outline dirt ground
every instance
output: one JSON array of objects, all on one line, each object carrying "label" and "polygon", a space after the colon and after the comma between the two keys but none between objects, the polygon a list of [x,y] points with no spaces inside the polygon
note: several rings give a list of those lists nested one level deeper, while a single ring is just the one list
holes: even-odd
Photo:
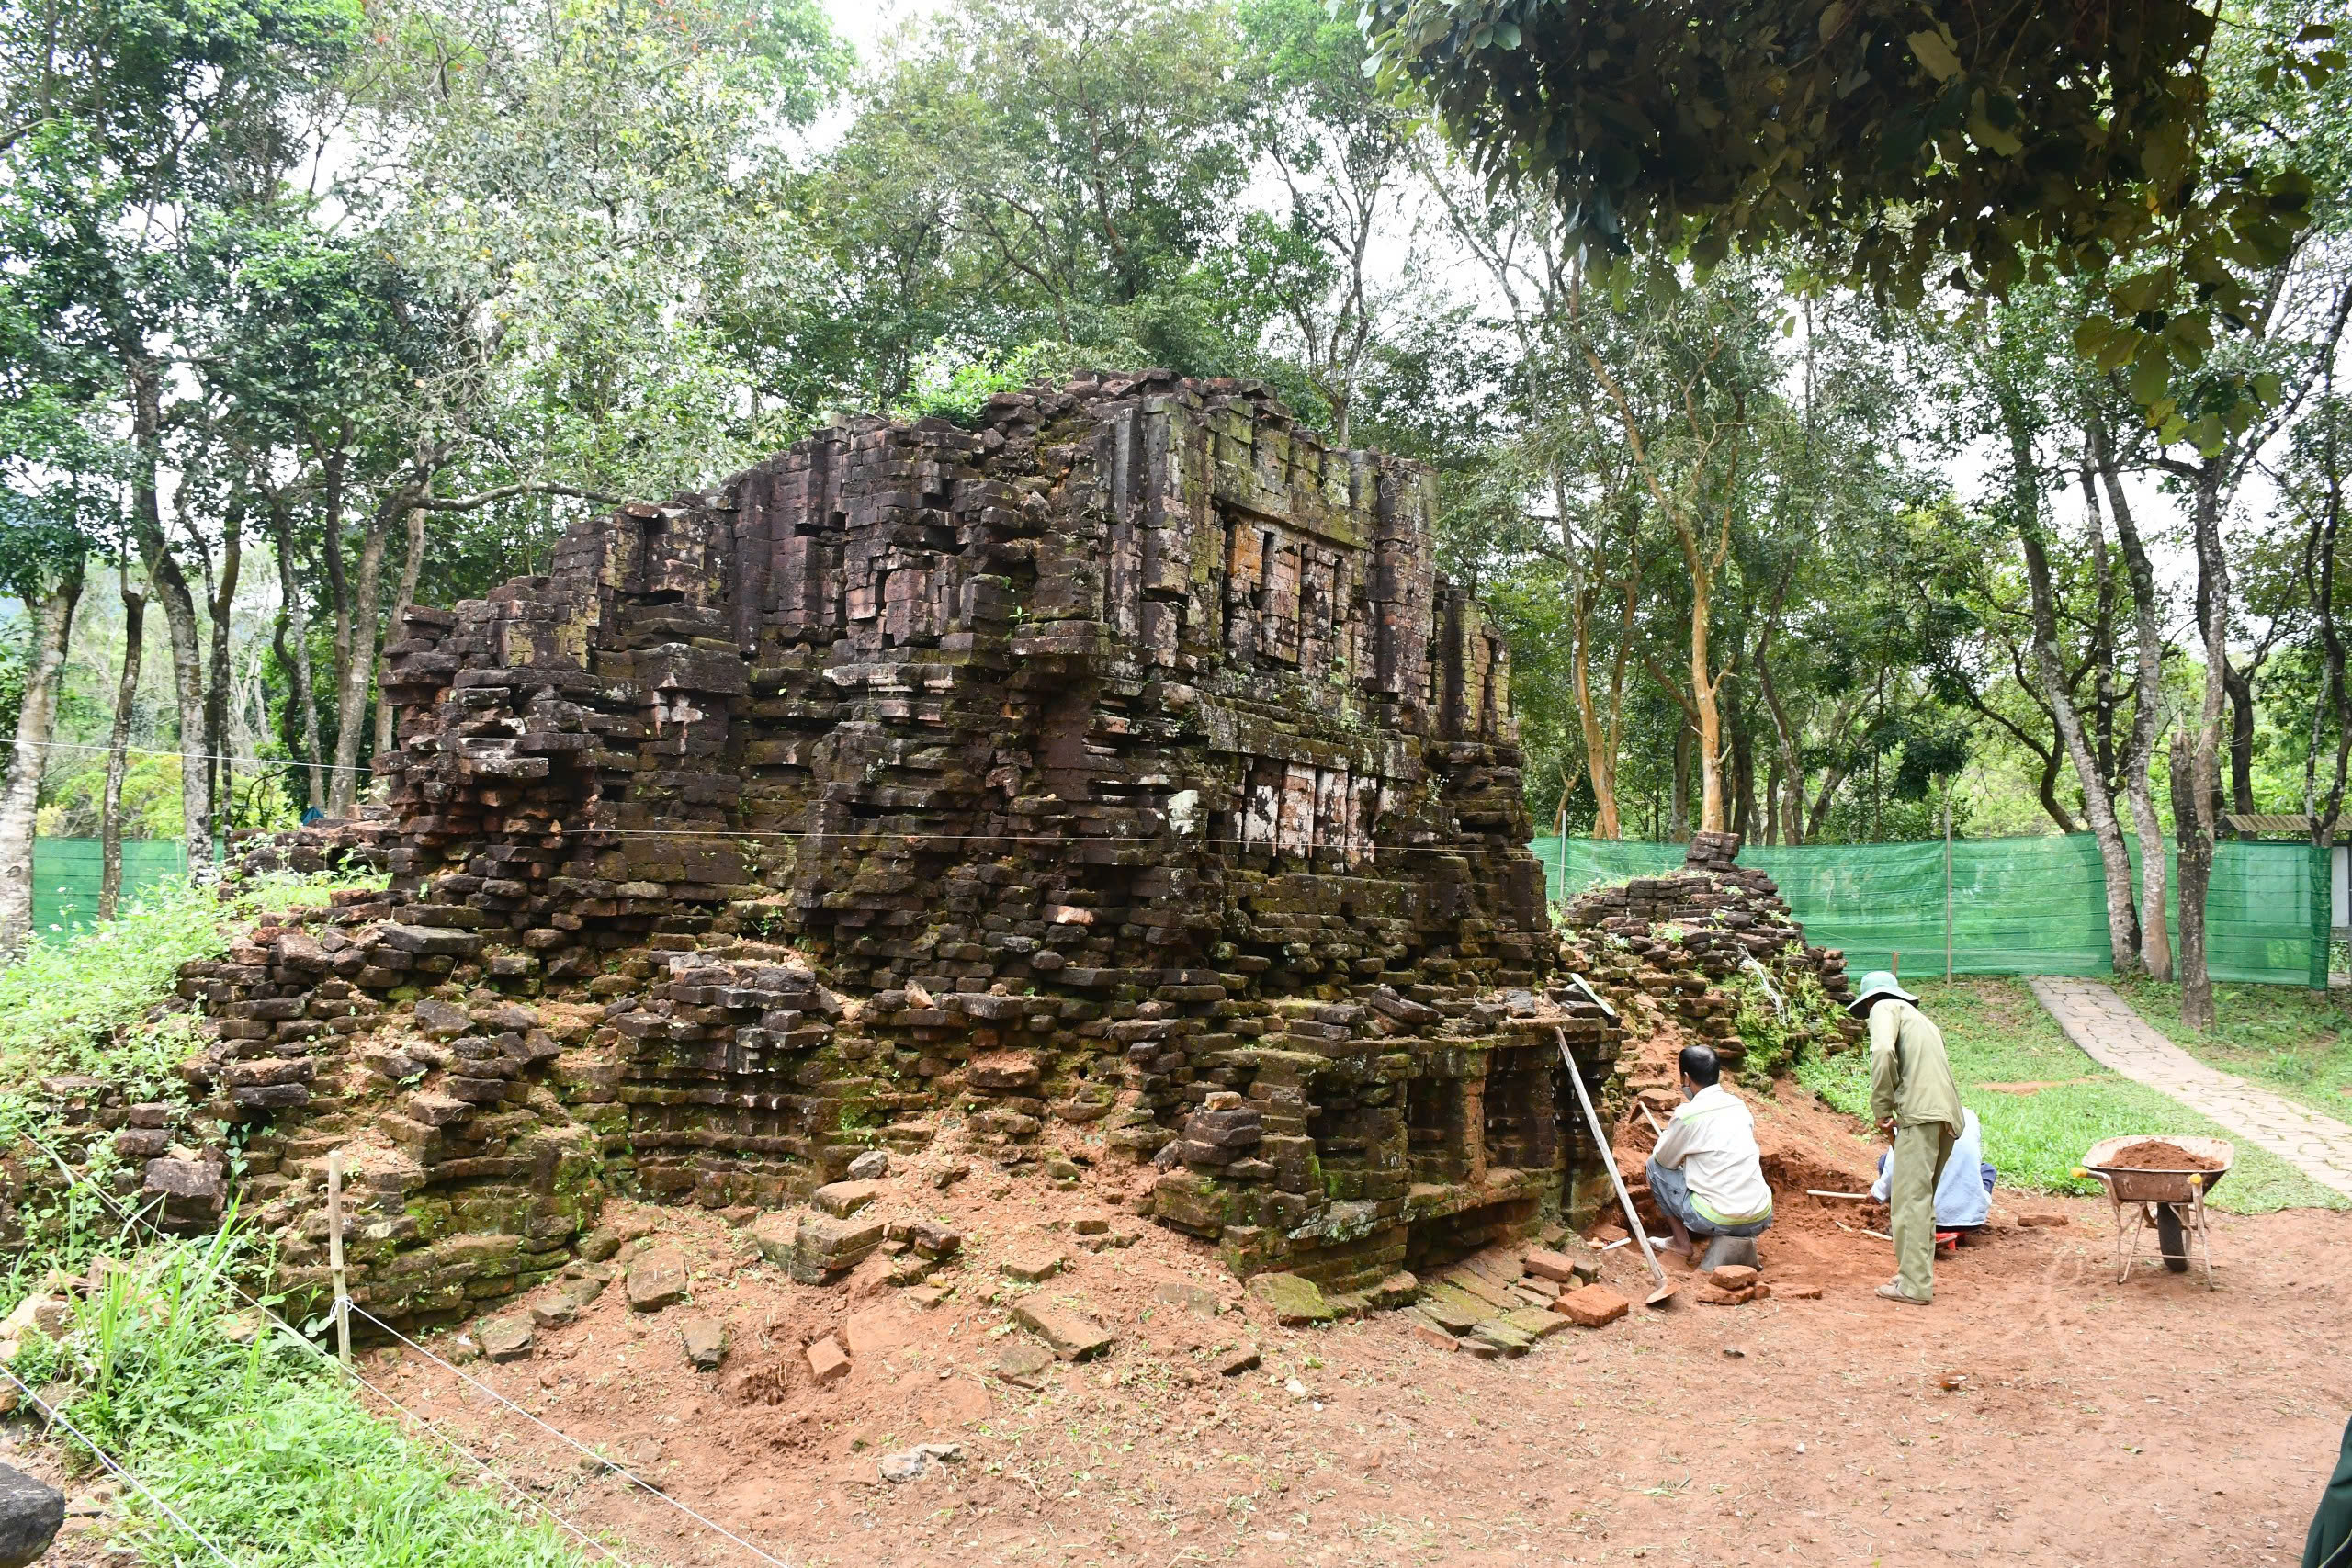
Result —
[{"label": "dirt ground", "polygon": [[[1804,1187],[1859,1190],[1872,1156],[1849,1122],[1788,1086],[1757,1110],[1781,1219],[1761,1242],[1765,1278],[1784,1294],[1741,1306],[1640,1307],[1645,1277],[1632,1247],[1606,1253],[1607,1280],[1638,1303],[1612,1326],[1556,1334],[1521,1359],[1485,1361],[1423,1343],[1396,1312],[1322,1328],[1279,1328],[1204,1247],[1136,1218],[1127,1177],[1068,1191],[983,1166],[943,1193],[922,1162],[903,1163],[886,1184],[882,1213],[933,1216],[964,1231],[965,1257],[933,1279],[950,1293],[927,1308],[885,1280],[881,1257],[830,1289],[794,1285],[719,1215],[612,1204],[607,1219],[642,1214],[693,1266],[690,1301],[654,1314],[631,1313],[617,1281],[567,1326],[539,1329],[528,1358],[466,1371],[794,1568],[927,1568],[968,1563],[1500,1564],[1587,1562],[1902,1564],[2018,1560],[2041,1564],[2292,1563],[2352,1404],[2352,1360],[2342,1349],[2352,1281],[2352,1214],[2307,1212],[2214,1219],[2219,1289],[2154,1269],[2118,1285],[2106,1203],[2004,1196],[1982,1241],[1939,1263],[1937,1302],[1925,1311],[1871,1296],[1893,1268],[1881,1209],[1804,1197]],[[366,1354],[363,1375],[462,1439],[635,1563],[759,1562],[411,1350]],[[1117,1341],[1104,1359],[1051,1367],[1033,1392],[995,1371],[1028,1337],[1008,1309],[1031,1292],[1109,1327]],[[695,1371],[681,1351],[681,1325],[696,1315],[726,1322],[731,1348],[720,1371]],[[880,1457],[926,1441],[957,1444],[958,1457],[901,1484],[881,1479]],[[847,1377],[818,1387],[802,1346],[829,1331],[849,1343]],[[1068,1270],[1034,1287],[1004,1279],[1001,1262],[1059,1251]],[[1254,1345],[1261,1364],[1226,1376],[1219,1363]],[[1085,1250],[1079,1220],[1127,1245]],[[1195,1285],[1194,1307],[1160,1299],[1170,1280]],[[1620,1151],[1635,1167],[1646,1134],[1628,1131]],[[2018,1216],[2062,1214],[2066,1225],[2022,1227]]]},{"label": "dirt ground", "polygon": [[[469,1371],[795,1568],[990,1562],[1491,1563],[1619,1562],[1929,1563],[2011,1558],[2054,1565],[2292,1562],[2352,1404],[2352,1360],[2343,1354],[2352,1215],[2304,1211],[2214,1222],[2220,1289],[2156,1269],[2118,1285],[2104,1201],[2004,1201],[1986,1236],[1939,1266],[1937,1303],[1925,1311],[1872,1298],[1892,1260],[1856,1204],[1804,1199],[1801,1184],[1865,1169],[1870,1152],[1843,1120],[1787,1088],[1761,1114],[1783,1217],[1760,1247],[1768,1281],[1822,1285],[1822,1299],[1641,1309],[1610,1327],[1556,1335],[1521,1360],[1484,1361],[1420,1342],[1395,1313],[1325,1328],[1277,1328],[1201,1247],[1095,1200],[985,1170],[942,1196],[910,1171],[897,1202],[959,1224],[970,1240],[947,1301],[922,1310],[867,1269],[831,1290],[791,1285],[717,1216],[661,1212],[662,1235],[695,1260],[694,1301],[656,1314],[631,1314],[616,1285],[569,1326],[540,1331],[530,1359]],[[651,1563],[757,1562],[612,1474],[592,1476],[559,1441],[408,1351],[380,1352],[367,1374],[527,1479],[551,1505]],[[1066,1250],[1069,1270],[1034,1289],[1111,1327],[1118,1342],[1104,1360],[1053,1368],[1036,1393],[1009,1385],[990,1370],[1026,1333],[1009,1325],[1000,1259],[1044,1246]],[[733,1349],[719,1373],[692,1371],[679,1350],[678,1319],[699,1313],[729,1322]],[[958,1444],[960,1457],[908,1483],[881,1481],[879,1456],[928,1440]],[[800,1349],[820,1329],[843,1332],[854,1355],[846,1379],[817,1388]],[[1154,1285],[1172,1279],[1210,1290],[1227,1309],[1212,1317],[1154,1299]],[[1103,1217],[1134,1245],[1089,1254],[1062,1225]],[[1639,1302],[1639,1259],[1626,1247],[1608,1254],[1611,1281]],[[1261,1367],[1220,1376],[1217,1359],[1243,1344],[1261,1350]],[[2018,1213],[2065,1213],[2064,1227],[2020,1227]]]}]

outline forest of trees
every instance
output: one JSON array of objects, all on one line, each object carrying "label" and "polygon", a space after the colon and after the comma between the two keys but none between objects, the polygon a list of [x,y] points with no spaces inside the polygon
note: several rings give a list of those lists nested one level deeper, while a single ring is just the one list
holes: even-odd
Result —
[{"label": "forest of trees", "polygon": [[[1522,125],[1492,62],[1535,62],[1509,6],[1257,0],[944,0],[860,54],[813,0],[0,0],[0,592],[17,601],[0,648],[0,732],[17,738],[0,816],[0,942],[22,929],[32,834],[182,838],[200,865],[220,830],[352,810],[390,721],[372,698],[384,631],[410,601],[447,604],[531,569],[581,511],[707,482],[847,412],[967,415],[992,390],[1092,365],[1259,377],[1334,440],[1417,457],[1440,472],[1445,563],[1509,627],[1536,819],[1600,837],[1678,837],[1705,824],[1785,844],[1966,834],[2089,830],[2107,857],[2118,964],[2170,972],[2164,925],[2138,926],[2165,872],[2136,884],[2124,840],[2186,822],[2184,882],[2220,811],[2310,813],[2317,842],[2340,813],[2352,728],[2337,566],[2352,402],[2337,374],[2352,299],[2352,93],[2321,6],[2271,0],[2224,8],[2181,72],[2067,118],[2066,83],[2005,85],[1973,37],[1883,24],[1902,6],[1812,6],[1822,45],[1876,26],[1832,96],[1875,107],[1858,157],[1831,117],[1746,121],[1744,92],[1789,94],[1788,74],[1718,82],[1725,147],[1777,146],[1811,126],[1798,176],[1746,170],[1764,197],[1669,210],[1608,137],[1651,109],[1578,96],[1579,129]],[[1878,214],[1832,258],[1824,191]],[[2098,137],[2129,109],[2143,119],[2124,153]],[[2062,164],[2097,209],[2049,202]]]}]

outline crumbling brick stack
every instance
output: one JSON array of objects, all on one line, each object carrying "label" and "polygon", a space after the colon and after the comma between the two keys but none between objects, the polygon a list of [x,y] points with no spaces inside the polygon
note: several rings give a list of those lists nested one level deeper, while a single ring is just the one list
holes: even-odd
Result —
[{"label": "crumbling brick stack", "polygon": [[[1560,920],[1563,961],[1608,993],[1646,995],[1690,1035],[1712,1045],[1725,1063],[1736,1066],[1747,1053],[1736,1025],[1737,999],[1724,986],[1751,961],[1767,969],[1777,987],[1809,976],[1833,1002],[1851,1000],[1842,952],[1806,945],[1804,933],[1769,874],[1737,865],[1740,835],[1705,832],[1693,835],[1683,872],[1592,890],[1568,902]],[[1858,1032],[1841,1021],[1834,1044]]]},{"label": "crumbling brick stack", "polygon": [[[1524,805],[1502,640],[1433,569],[1428,471],[1370,453],[1327,450],[1257,385],[1150,373],[992,399],[978,429],[867,420],[820,434],[718,489],[581,523],[554,549],[549,570],[447,611],[416,608],[387,654],[386,698],[399,705],[385,908],[328,941],[279,931],[263,961],[190,976],[223,1032],[204,1074],[289,1162],[339,1135],[381,1140],[373,1252],[356,1261],[388,1312],[439,1313],[483,1232],[503,1238],[501,1289],[546,1268],[603,1182],[673,1201],[771,1207],[803,1198],[869,1146],[1158,1165],[1150,1206],[1251,1269],[1276,1262],[1345,1288],[1525,1225],[1597,1164],[1577,1134],[1555,1031],[1598,1082],[1617,1051],[1614,1019],[1558,985]],[[287,1091],[248,1107],[239,1091],[332,1081],[398,1095],[368,1129]]]}]

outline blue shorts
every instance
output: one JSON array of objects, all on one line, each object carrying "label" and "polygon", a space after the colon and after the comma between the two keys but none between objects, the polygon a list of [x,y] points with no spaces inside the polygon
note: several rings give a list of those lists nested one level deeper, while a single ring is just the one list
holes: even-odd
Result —
[{"label": "blue shorts", "polygon": [[1763,1233],[1772,1224],[1770,1216],[1743,1225],[1719,1225],[1701,1216],[1690,1196],[1687,1178],[1681,1168],[1662,1167],[1653,1158],[1646,1163],[1646,1175],[1651,1194],[1662,1210],[1678,1219],[1692,1235],[1753,1237]]}]

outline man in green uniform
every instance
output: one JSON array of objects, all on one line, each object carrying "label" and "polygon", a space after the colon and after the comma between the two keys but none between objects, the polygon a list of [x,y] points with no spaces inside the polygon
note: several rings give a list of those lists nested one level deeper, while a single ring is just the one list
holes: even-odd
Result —
[{"label": "man in green uniform", "polygon": [[1916,1008],[1917,996],[1903,989],[1894,973],[1882,971],[1866,975],[1851,1011],[1868,1021],[1872,1121],[1894,1135],[1890,1184],[1891,1227],[1898,1266],[1898,1278],[1877,1290],[1879,1297],[1924,1306],[1931,1303],[1935,1225],[1934,1193],[1965,1120],[1939,1030]]}]

